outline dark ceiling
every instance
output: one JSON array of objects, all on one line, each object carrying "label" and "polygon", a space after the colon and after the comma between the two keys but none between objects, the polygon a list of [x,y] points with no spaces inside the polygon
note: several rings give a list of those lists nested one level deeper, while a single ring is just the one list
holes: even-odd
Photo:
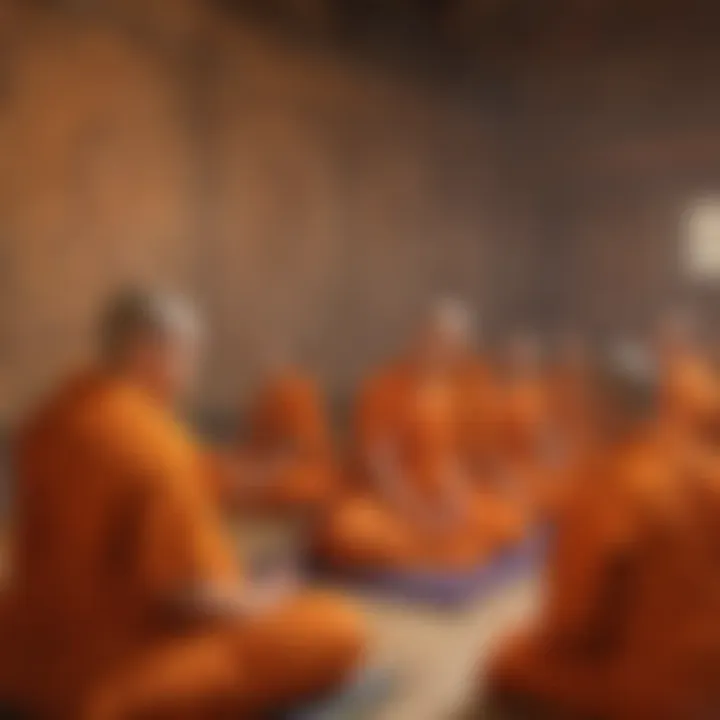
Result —
[{"label": "dark ceiling", "polygon": [[253,17],[300,41],[331,44],[341,49],[367,58],[438,71],[466,68],[490,70],[548,64],[560,67],[592,57],[657,50],[672,52],[695,49],[699,46],[714,47],[720,34],[720,3],[708,0],[213,0],[233,12]]}]

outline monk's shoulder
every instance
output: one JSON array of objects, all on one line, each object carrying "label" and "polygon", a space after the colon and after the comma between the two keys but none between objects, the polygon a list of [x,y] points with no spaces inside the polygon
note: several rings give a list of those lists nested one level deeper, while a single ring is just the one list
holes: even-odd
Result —
[{"label": "monk's shoulder", "polygon": [[189,462],[196,450],[190,438],[176,422],[164,411],[139,393],[123,387],[108,387],[97,393],[80,411],[75,421],[77,432],[86,445],[92,446],[96,455],[131,472],[135,471],[140,476],[151,476],[155,474],[169,474],[177,467]]},{"label": "monk's shoulder", "polygon": [[638,517],[647,521],[660,522],[668,519],[681,509],[684,503],[684,495],[680,464],[677,457],[653,441],[645,441],[631,448],[619,457],[616,466],[617,490],[626,508]]}]

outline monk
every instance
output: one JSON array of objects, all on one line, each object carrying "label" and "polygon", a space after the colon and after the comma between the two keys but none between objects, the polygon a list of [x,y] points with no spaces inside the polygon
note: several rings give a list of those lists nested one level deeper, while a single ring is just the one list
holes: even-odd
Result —
[{"label": "monk", "polygon": [[465,461],[476,475],[483,476],[494,466],[497,456],[499,439],[498,434],[498,415],[501,405],[499,382],[495,368],[483,352],[476,347],[469,318],[465,322],[465,329],[457,333],[458,357],[456,362],[457,392],[459,407],[459,440]]},{"label": "monk", "polygon": [[553,360],[545,373],[545,395],[546,419],[544,423],[544,440],[538,445],[537,464],[539,471],[538,477],[545,480],[539,484],[540,495],[536,505],[543,516],[551,520],[557,516],[563,503],[572,492],[571,484],[577,465],[593,441],[597,423],[597,389],[594,364],[585,341],[575,333],[562,337],[555,351]]},{"label": "monk", "polygon": [[690,426],[703,433],[710,428],[720,437],[720,381],[708,357],[700,348],[695,328],[690,318],[679,313],[671,313],[662,320],[659,328],[657,345],[661,371],[661,410],[671,422],[683,427]]},{"label": "monk", "polygon": [[502,472],[519,499],[539,521],[553,514],[569,457],[554,412],[551,382],[541,360],[540,346],[535,338],[526,334],[520,334],[510,340],[504,360],[496,403],[497,451]]},{"label": "monk", "polygon": [[495,521],[505,528],[504,535],[514,541],[526,533],[532,520],[531,509],[521,493],[507,464],[503,444],[503,415],[506,409],[504,388],[496,368],[485,353],[477,348],[477,330],[473,326],[466,310],[461,306],[455,310],[462,321],[455,335],[455,354],[456,397],[458,405],[459,446],[463,465],[473,481],[476,502],[487,508],[492,508]]},{"label": "monk", "polygon": [[245,578],[218,516],[219,507],[209,491],[204,454],[174,415],[174,407],[195,374],[197,349],[195,321],[182,301],[148,292],[129,292],[114,300],[103,321],[98,365],[63,388],[39,410],[21,434],[16,455],[18,485],[16,534],[11,553],[11,574],[0,605],[0,697],[34,717],[76,720],[184,720],[220,717],[259,717],[340,686],[357,667],[363,651],[363,630],[357,615],[339,599],[296,591],[290,581],[270,580],[262,585]]},{"label": "monk", "polygon": [[522,537],[525,525],[507,512],[504,504],[491,494],[478,492],[473,474],[465,463],[458,431],[458,338],[465,330],[453,306],[437,305],[403,356],[368,380],[363,387],[355,409],[353,443],[357,456],[358,492],[338,502],[319,531],[318,549],[329,563],[347,569],[461,569],[475,565],[495,550]]},{"label": "monk", "polygon": [[656,414],[656,389],[615,370],[602,383],[604,442],[587,459],[558,528],[556,544],[550,560],[545,607],[530,629],[505,643],[491,662],[488,683],[494,702],[510,711],[507,717],[603,720],[678,720],[716,716],[718,710],[709,704],[718,684],[718,633],[713,632],[719,609],[716,573],[717,547],[710,548],[707,534],[698,529],[699,507],[696,479],[689,471],[689,437],[681,437]]},{"label": "monk", "polygon": [[245,479],[240,490],[241,503],[252,508],[279,511],[319,511],[329,503],[338,485],[338,470],[335,459],[329,419],[319,387],[310,376],[298,369],[283,363],[273,363],[251,405],[246,428],[247,440],[239,442],[239,451],[244,458]]}]

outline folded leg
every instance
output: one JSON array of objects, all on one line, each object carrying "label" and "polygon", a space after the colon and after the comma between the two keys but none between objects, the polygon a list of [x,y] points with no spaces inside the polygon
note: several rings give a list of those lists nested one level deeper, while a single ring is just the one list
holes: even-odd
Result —
[{"label": "folded leg", "polygon": [[289,706],[333,689],[349,677],[361,659],[364,639],[357,615],[339,600],[327,596],[307,594],[296,598],[280,608],[266,614],[197,634],[157,642],[140,652],[122,668],[97,684],[79,715],[84,720],[206,720],[210,718],[251,717]]}]

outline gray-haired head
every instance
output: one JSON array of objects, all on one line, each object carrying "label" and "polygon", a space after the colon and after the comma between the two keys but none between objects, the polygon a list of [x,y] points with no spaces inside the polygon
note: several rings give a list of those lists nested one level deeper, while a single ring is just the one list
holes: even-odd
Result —
[{"label": "gray-haired head", "polygon": [[110,362],[121,360],[135,344],[146,341],[175,344],[194,344],[199,338],[199,319],[193,306],[183,297],[167,293],[139,288],[129,288],[118,293],[109,301],[101,318],[100,333],[100,347],[103,357]]},{"label": "gray-haired head", "polygon": [[162,292],[134,288],[121,291],[109,301],[101,318],[99,332],[101,361],[108,367],[146,388],[149,392],[167,402],[175,402],[188,393],[196,377],[200,330],[198,317],[192,305],[185,298]]}]

